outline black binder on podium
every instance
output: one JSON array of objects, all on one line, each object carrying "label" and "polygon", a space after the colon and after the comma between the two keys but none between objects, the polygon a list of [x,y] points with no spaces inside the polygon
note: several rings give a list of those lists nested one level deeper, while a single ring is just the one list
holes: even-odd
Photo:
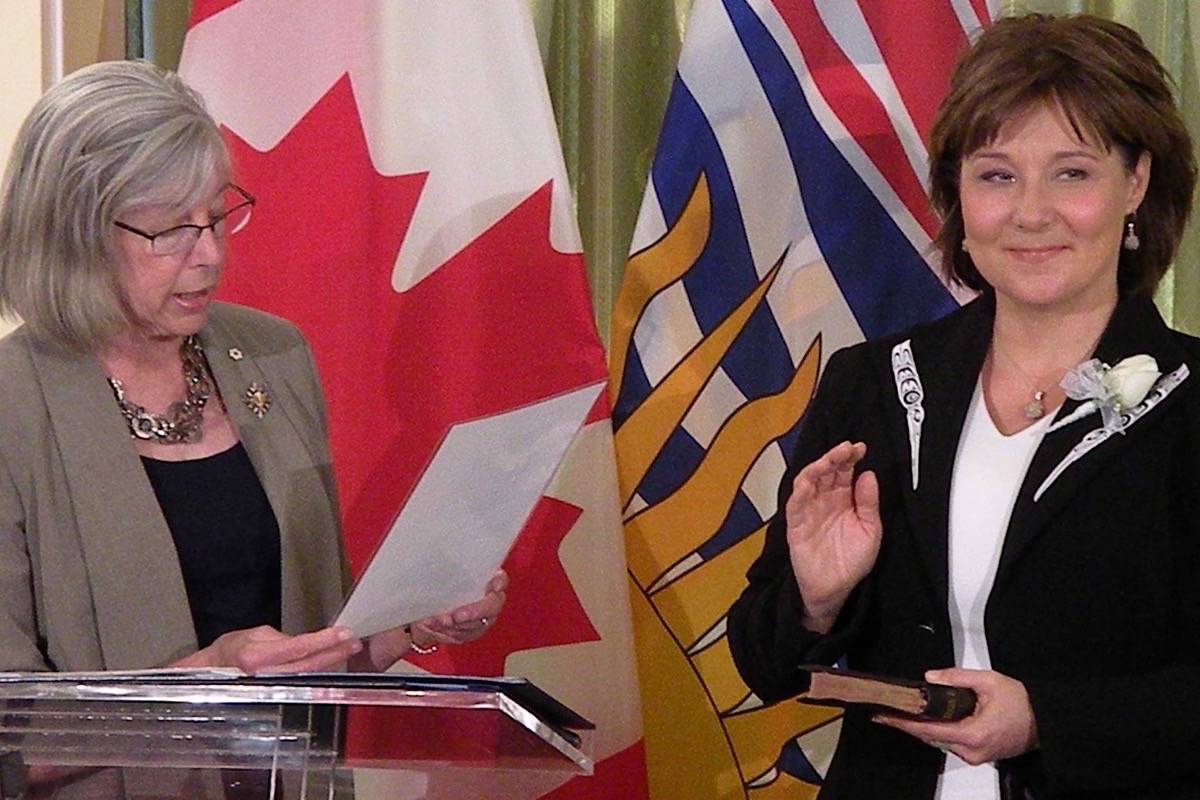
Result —
[{"label": "black binder on podium", "polygon": [[[435,798],[535,796],[573,777],[592,774],[591,723],[525,679],[448,676],[408,673],[336,673],[248,676],[229,670],[162,670],[154,671],[75,673],[0,673],[0,798],[36,797],[225,798]],[[356,725],[374,734],[369,738],[355,735]]]}]

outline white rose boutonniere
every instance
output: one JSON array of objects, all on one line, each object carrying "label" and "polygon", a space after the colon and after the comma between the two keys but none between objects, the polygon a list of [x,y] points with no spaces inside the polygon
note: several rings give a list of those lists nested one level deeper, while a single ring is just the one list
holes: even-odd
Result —
[{"label": "white rose boutonniere", "polygon": [[1105,370],[1101,378],[1110,395],[1116,398],[1119,411],[1127,410],[1139,404],[1162,374],[1155,359],[1148,355],[1140,354],[1125,358],[1112,367]]},{"label": "white rose boutonniere", "polygon": [[1122,414],[1141,403],[1161,375],[1156,360],[1149,355],[1139,354],[1123,359],[1112,367],[1095,358],[1071,368],[1060,383],[1069,398],[1084,401],[1074,412],[1051,426],[1050,431],[1057,429],[1099,410],[1106,428],[1123,433]]}]

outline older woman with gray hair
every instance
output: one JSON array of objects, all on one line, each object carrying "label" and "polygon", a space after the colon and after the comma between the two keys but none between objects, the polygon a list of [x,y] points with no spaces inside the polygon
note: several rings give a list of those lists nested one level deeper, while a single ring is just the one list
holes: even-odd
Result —
[{"label": "older woman with gray hair", "polygon": [[310,351],[294,326],[263,313],[213,300],[225,262],[225,238],[248,224],[256,199],[232,182],[232,165],[218,129],[198,98],[177,76],[142,62],[110,62],[79,70],[48,91],[35,106],[18,135],[0,196],[0,312],[19,314],[25,324],[0,342],[0,670],[102,670],[163,666],[237,666],[249,672],[386,668],[411,649],[476,639],[502,608],[507,577],[500,572],[477,603],[361,641],[345,628],[326,626],[341,605],[344,566],[322,396]]}]

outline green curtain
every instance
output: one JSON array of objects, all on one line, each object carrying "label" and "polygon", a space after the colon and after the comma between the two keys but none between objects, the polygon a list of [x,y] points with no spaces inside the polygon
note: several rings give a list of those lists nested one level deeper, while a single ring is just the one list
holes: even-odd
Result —
[{"label": "green curtain", "polygon": [[144,57],[157,64],[172,69],[177,68],[191,6],[190,0],[126,0],[126,57],[135,58]]},{"label": "green curtain", "polygon": [[[611,309],[617,292],[670,88],[692,0],[528,0],[538,31],[569,172],[575,192],[598,328],[607,343]],[[1200,81],[1194,48],[1200,39],[1200,10],[1190,14],[1192,3],[1179,0],[1004,0],[1001,12],[1007,15],[1036,11],[1055,13],[1091,13],[1117,20],[1138,30],[1175,79],[1187,125],[1200,142]],[[137,48],[145,37],[147,56],[171,68],[176,65],[189,5],[188,0],[126,0]],[[1157,299],[1167,319],[1180,328],[1200,335],[1200,226],[1193,224],[1188,230],[1175,268],[1164,280]]]},{"label": "green curtain", "polygon": [[607,344],[611,309],[615,300],[675,70],[691,0],[591,0],[541,0],[555,5],[546,64],[551,96],[559,124],[568,170],[575,192],[598,328]]},{"label": "green curtain", "polygon": [[[532,0],[537,7],[553,6],[553,25],[549,33],[547,71],[570,174],[575,188],[598,325],[607,342],[610,314],[630,242],[692,0]],[[1192,3],[1175,0],[1005,0],[1001,12],[1010,15],[1034,11],[1054,13],[1094,13],[1136,28],[1175,79],[1187,125],[1200,143],[1200,98],[1194,47],[1200,39],[1200,11],[1189,13]],[[1157,299],[1168,321],[1182,329],[1200,335],[1200,226],[1193,224],[1188,229],[1175,269],[1164,280]]]}]

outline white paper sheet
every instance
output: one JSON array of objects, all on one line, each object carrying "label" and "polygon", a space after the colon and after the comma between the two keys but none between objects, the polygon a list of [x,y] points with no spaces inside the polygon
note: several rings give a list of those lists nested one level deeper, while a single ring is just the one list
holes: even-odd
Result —
[{"label": "white paper sheet", "polygon": [[491,576],[499,568],[603,387],[599,382],[514,411],[452,427],[334,622],[363,637],[458,607],[481,598]]}]

